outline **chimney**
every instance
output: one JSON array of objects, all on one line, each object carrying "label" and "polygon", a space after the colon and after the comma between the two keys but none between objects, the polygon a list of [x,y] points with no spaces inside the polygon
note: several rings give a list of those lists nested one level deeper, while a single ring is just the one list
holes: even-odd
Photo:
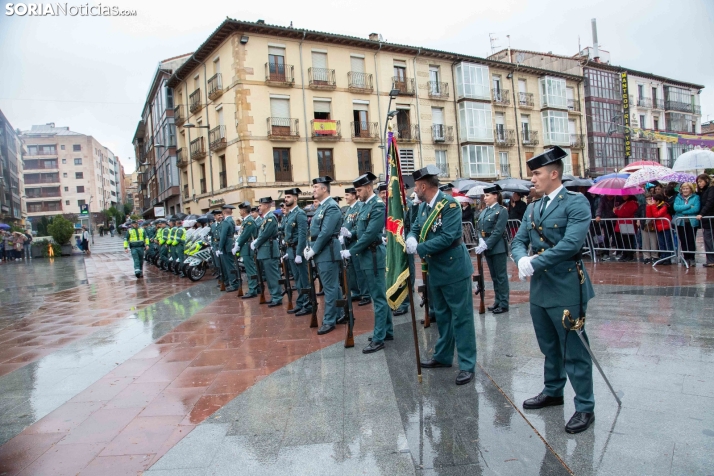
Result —
[{"label": "chimney", "polygon": [[591,21],[592,28],[593,46],[593,61],[598,62],[599,62],[599,51],[597,35],[597,29],[596,20],[594,17]]},{"label": "chimney", "polygon": [[379,34],[377,33],[370,33],[369,36],[369,40],[372,41],[379,41]]},{"label": "chimney", "polygon": [[55,123],[53,122],[49,123],[46,123],[47,126],[49,126],[53,128],[55,127]]}]

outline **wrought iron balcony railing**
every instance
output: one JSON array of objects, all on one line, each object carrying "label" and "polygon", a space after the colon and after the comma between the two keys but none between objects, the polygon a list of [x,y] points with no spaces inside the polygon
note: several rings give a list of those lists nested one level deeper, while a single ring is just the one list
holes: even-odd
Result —
[{"label": "wrought iron balcony railing", "polygon": [[313,89],[331,90],[336,89],[336,77],[334,69],[316,68],[308,68],[308,73],[309,87]]},{"label": "wrought iron balcony railing", "polygon": [[496,105],[502,106],[506,106],[510,105],[510,90],[496,89],[492,89],[492,102]]},{"label": "wrought iron balcony railing", "polygon": [[529,93],[519,92],[518,95],[518,106],[521,108],[534,108],[534,97],[533,93]]},{"label": "wrought iron balcony railing", "polygon": [[414,84],[414,79],[407,78],[396,76],[393,77],[392,88],[400,91],[400,95],[415,95]]},{"label": "wrought iron balcony railing", "polygon": [[373,85],[372,74],[350,71],[348,74],[348,89],[353,92],[366,92],[371,93],[373,90]]},{"label": "wrought iron balcony railing", "polygon": [[570,146],[573,148],[580,149],[584,148],[584,138],[582,134],[570,134]]},{"label": "wrought iron balcony railing", "polygon": [[213,100],[219,97],[223,94],[222,78],[220,73],[217,73],[209,79],[207,83],[208,91],[208,97]]},{"label": "wrought iron balcony railing", "polygon": [[523,130],[521,135],[522,145],[529,147],[533,147],[539,144],[539,136],[538,131],[527,129],[529,130]]},{"label": "wrought iron balcony railing", "polygon": [[448,100],[449,94],[448,83],[443,82],[427,81],[428,94],[431,99],[437,99]]},{"label": "wrought iron balcony railing", "polygon": [[285,87],[292,87],[295,81],[294,76],[294,69],[293,65],[280,64],[267,62],[265,65],[266,83],[270,85]]},{"label": "wrought iron balcony railing", "polygon": [[299,123],[298,119],[291,118],[269,117],[267,119],[267,128],[268,138],[271,140],[286,140],[291,141],[298,140],[300,136],[298,127]]},{"label": "wrought iron balcony railing", "polygon": [[571,112],[580,112],[581,108],[580,104],[577,100],[573,99],[567,99],[567,103],[568,111]]},{"label": "wrought iron balcony railing", "polygon": [[202,109],[203,105],[201,102],[201,92],[200,87],[190,94],[189,99],[189,109],[192,114],[199,111]]},{"label": "wrought iron balcony railing", "polygon": [[310,122],[311,137],[315,141],[339,141],[341,138],[341,124],[339,120],[321,120],[315,119]]},{"label": "wrought iron balcony railing", "polygon": [[701,114],[701,106],[696,106],[690,103],[686,102],[675,101],[669,100],[665,100],[665,111],[674,111],[685,112],[695,114]]},{"label": "wrought iron balcony railing", "polygon": [[398,127],[397,132],[397,138],[398,142],[418,142],[420,139],[420,133],[418,125],[412,125],[406,126]]},{"label": "wrought iron balcony railing", "polygon": [[432,128],[432,137],[434,142],[439,143],[448,143],[453,142],[454,138],[453,130],[453,126],[446,126],[442,124],[433,124],[431,130]]},{"label": "wrought iron balcony railing", "polygon": [[177,105],[174,109],[174,121],[175,125],[179,126],[185,123],[186,120],[186,116],[183,105]]},{"label": "wrought iron balcony railing", "polygon": [[205,158],[207,154],[204,137],[200,137],[190,142],[190,154],[191,160],[199,160]]},{"label": "wrought iron balcony railing", "polygon": [[226,139],[226,133],[225,126],[221,125],[214,128],[209,131],[209,144],[210,150],[215,151],[220,150],[225,148],[227,144]]},{"label": "wrought iron balcony railing", "polygon": [[496,146],[506,147],[514,146],[516,142],[515,137],[515,131],[511,129],[497,128],[494,131],[494,138]]},{"label": "wrought iron balcony railing", "polygon": [[187,165],[188,163],[187,155],[186,154],[186,150],[183,148],[179,148],[176,152],[176,163],[178,167],[182,167]]},{"label": "wrought iron balcony railing", "polygon": [[379,124],[377,122],[357,121],[350,122],[352,140],[356,142],[376,142],[380,140]]}]

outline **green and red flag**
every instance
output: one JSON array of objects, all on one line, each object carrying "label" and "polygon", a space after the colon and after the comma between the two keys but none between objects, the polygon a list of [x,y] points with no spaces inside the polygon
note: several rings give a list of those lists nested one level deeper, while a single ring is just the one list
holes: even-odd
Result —
[{"label": "green and red flag", "polygon": [[385,229],[387,238],[386,255],[386,297],[390,308],[396,310],[408,296],[409,270],[407,259],[404,231],[404,223],[406,204],[405,190],[402,177],[396,139],[390,130],[387,139],[387,147],[386,168],[388,172],[387,179],[387,208]]}]

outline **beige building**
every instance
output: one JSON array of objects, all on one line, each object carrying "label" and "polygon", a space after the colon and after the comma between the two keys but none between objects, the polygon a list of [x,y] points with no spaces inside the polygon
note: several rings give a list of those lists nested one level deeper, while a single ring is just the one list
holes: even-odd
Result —
[{"label": "beige building", "polygon": [[118,161],[112,152],[91,136],[72,131],[67,127],[55,127],[54,122],[43,125],[33,125],[31,130],[22,132],[21,137],[25,145],[26,153],[24,157],[24,191],[26,196],[28,220],[34,222],[43,216],[54,216],[60,214],[80,214],[82,204],[89,204],[89,211],[93,214],[118,205],[117,180],[119,180],[115,171]]},{"label": "beige building", "polygon": [[124,177],[124,185],[126,196],[125,202],[133,203],[132,215],[141,215],[142,210],[141,205],[141,197],[139,193],[138,172],[133,173]]},{"label": "beige building", "polygon": [[[227,19],[167,81],[174,92],[177,153],[184,211],[188,213],[202,213],[217,205],[257,199],[263,196],[281,197],[280,190],[294,186],[302,187],[305,199],[310,199],[311,178],[328,175],[335,179],[333,195],[340,196],[354,178],[369,170],[382,177],[385,119],[390,108],[395,114],[391,124],[398,139],[404,174],[431,163],[441,167],[444,182],[461,176],[491,181],[506,176],[527,177],[526,159],[552,145],[562,145],[570,151],[574,168],[582,169],[582,76],[463,55],[382,42],[376,33],[365,39]],[[390,104],[390,90],[400,91]]]}]

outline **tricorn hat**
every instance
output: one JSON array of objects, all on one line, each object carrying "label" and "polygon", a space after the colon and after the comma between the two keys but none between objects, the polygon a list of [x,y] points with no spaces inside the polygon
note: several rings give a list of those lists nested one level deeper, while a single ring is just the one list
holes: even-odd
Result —
[{"label": "tricorn hat", "polygon": [[331,177],[327,176],[323,176],[325,177],[319,177],[312,180],[313,185],[314,184],[323,183],[328,184],[334,181]]},{"label": "tricorn hat", "polygon": [[434,165],[429,164],[425,167],[418,170],[414,171],[412,175],[415,181],[419,181],[420,180],[430,176],[437,176],[442,172],[439,168]]},{"label": "tricorn hat", "polygon": [[354,194],[356,194],[356,189],[353,187],[349,187],[345,189],[345,193]]},{"label": "tricorn hat", "polygon": [[387,189],[387,184],[385,183],[379,183],[377,188],[379,192],[388,190]]},{"label": "tricorn hat", "polygon": [[283,192],[285,195],[289,195],[298,196],[302,193],[300,189],[298,188],[291,188],[293,189],[288,189]]},{"label": "tricorn hat", "polygon": [[439,190],[444,191],[448,191],[453,190],[454,186],[450,183],[446,183],[448,184],[444,184],[439,187]]},{"label": "tricorn hat", "polygon": [[558,146],[554,146],[553,148],[538,155],[532,158],[527,161],[527,165],[531,171],[538,169],[544,166],[561,160],[567,156],[567,153],[562,148]]},{"label": "tricorn hat", "polygon": [[268,204],[273,202],[273,201],[272,197],[268,196],[269,197],[263,197],[258,200],[259,203],[262,204]]},{"label": "tricorn hat", "polygon": [[232,210],[236,208],[235,206],[229,204],[225,204],[220,208],[225,209],[230,209]]},{"label": "tricorn hat", "polygon": [[258,207],[251,207],[251,212],[256,212],[260,211],[258,209]]},{"label": "tricorn hat", "polygon": [[210,213],[214,215],[221,214],[222,214],[222,211],[217,209],[216,210],[212,210]]},{"label": "tricorn hat", "polygon": [[355,187],[359,187],[371,184],[373,181],[377,179],[377,178],[373,173],[369,172],[363,174],[353,181],[353,186]]},{"label": "tricorn hat", "polygon": [[493,184],[492,186],[488,187],[484,187],[483,190],[484,193],[497,193],[503,190],[502,189],[499,184]]},{"label": "tricorn hat", "polygon": [[251,206],[249,202],[245,201],[243,202],[241,202],[238,206],[239,209],[246,209],[250,210]]}]

